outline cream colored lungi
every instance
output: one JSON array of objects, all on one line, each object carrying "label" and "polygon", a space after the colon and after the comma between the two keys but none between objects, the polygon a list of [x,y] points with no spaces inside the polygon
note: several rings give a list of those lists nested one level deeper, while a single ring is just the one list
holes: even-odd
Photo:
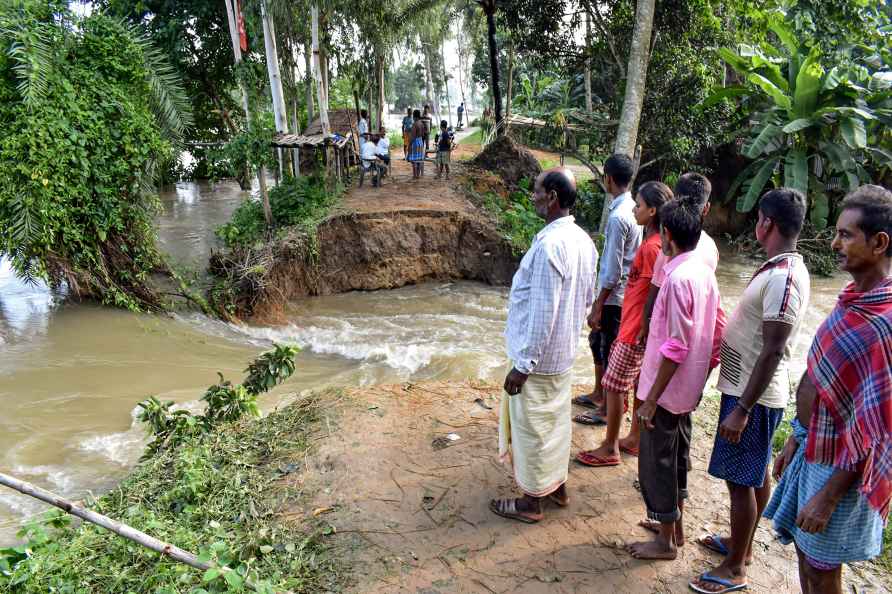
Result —
[{"label": "cream colored lungi", "polygon": [[530,375],[519,394],[512,396],[503,391],[499,417],[499,459],[505,463],[511,460],[517,485],[527,495],[541,497],[549,495],[567,481],[572,429],[571,422],[571,398],[572,372],[569,370],[559,375]]}]

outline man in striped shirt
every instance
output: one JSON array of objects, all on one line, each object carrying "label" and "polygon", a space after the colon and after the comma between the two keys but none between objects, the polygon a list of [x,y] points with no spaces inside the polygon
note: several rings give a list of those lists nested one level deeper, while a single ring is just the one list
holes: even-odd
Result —
[{"label": "man in striped shirt", "polygon": [[576,185],[571,172],[558,168],[541,173],[535,183],[533,201],[537,213],[548,224],[537,234],[512,280],[505,334],[510,367],[505,380],[499,415],[499,457],[504,462],[511,460],[516,482],[524,496],[514,499],[495,499],[490,502],[490,509],[500,516],[529,523],[538,522],[542,517],[542,501],[546,496],[562,507],[567,504],[566,484],[571,440],[571,401],[572,368],[588,311],[593,302],[598,253],[590,237],[577,225],[569,212],[576,199]]},{"label": "man in striped shirt", "polygon": [[699,592],[714,592],[746,585],[746,565],[752,562],[752,541],[759,517],[767,504],[771,489],[768,470],[774,434],[781,421],[790,396],[789,362],[808,306],[810,291],[809,274],[796,247],[806,212],[806,198],[796,190],[780,188],[767,192],[760,200],[755,236],[769,257],[755,272],[730,318],[723,334],[720,375],[717,387],[722,394],[719,423],[709,468],[709,474],[726,482],[730,496],[730,538],[714,534],[702,537],[698,543],[727,557],[719,566],[691,581],[692,588]]}]

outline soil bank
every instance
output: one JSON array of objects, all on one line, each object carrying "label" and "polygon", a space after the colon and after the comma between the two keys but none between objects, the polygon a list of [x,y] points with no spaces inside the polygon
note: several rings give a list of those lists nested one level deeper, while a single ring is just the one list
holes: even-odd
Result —
[{"label": "soil bank", "polygon": [[367,179],[364,186],[350,188],[336,213],[318,227],[318,255],[308,260],[305,247],[297,244],[293,249],[285,242],[277,248],[275,260],[266,277],[263,290],[251,297],[250,318],[256,322],[275,322],[283,317],[283,308],[287,302],[311,295],[326,295],[355,290],[391,289],[430,280],[466,279],[498,285],[509,284],[518,261],[509,244],[496,228],[494,223],[470,202],[457,187],[456,178],[462,164],[453,164],[452,181],[434,178],[434,165],[428,162],[423,180],[412,180],[410,165],[394,154],[391,173],[377,189]]}]

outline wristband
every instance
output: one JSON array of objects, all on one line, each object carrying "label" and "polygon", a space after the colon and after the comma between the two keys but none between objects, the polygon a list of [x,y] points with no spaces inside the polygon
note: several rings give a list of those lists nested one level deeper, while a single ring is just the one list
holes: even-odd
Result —
[{"label": "wristband", "polygon": [[737,407],[741,409],[748,415],[751,413],[752,409],[753,408],[749,408],[749,409],[744,406],[743,405],[740,399],[738,399],[737,406]]}]

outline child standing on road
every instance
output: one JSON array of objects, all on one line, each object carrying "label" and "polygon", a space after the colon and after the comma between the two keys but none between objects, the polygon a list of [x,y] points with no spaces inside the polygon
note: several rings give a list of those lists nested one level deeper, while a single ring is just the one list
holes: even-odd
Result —
[{"label": "child standing on road", "polygon": [[448,124],[446,120],[441,120],[440,127],[440,131],[436,138],[437,150],[436,162],[438,169],[436,177],[438,179],[442,177],[444,170],[446,179],[449,179],[451,157],[451,153],[454,143],[454,134],[448,128]]}]

